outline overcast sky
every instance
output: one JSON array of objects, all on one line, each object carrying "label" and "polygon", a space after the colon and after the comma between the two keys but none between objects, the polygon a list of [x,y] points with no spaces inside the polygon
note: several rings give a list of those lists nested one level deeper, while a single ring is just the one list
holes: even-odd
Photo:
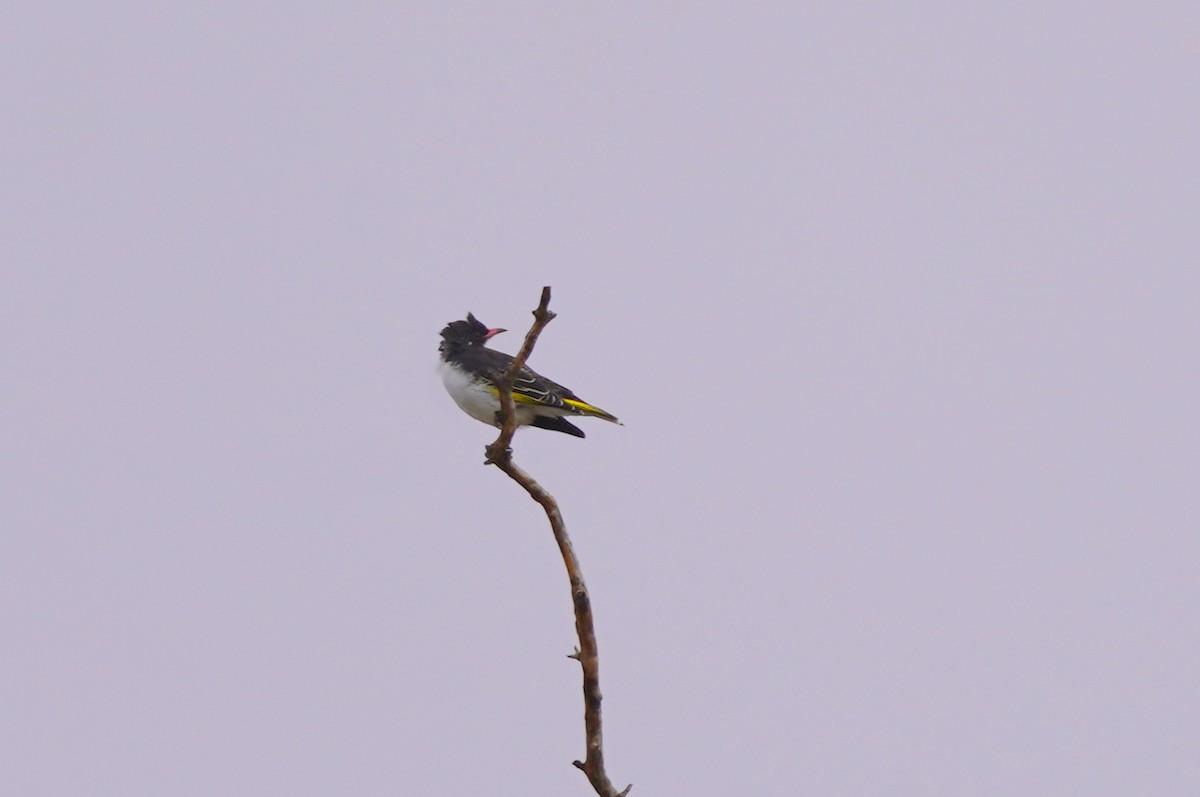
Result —
[{"label": "overcast sky", "polygon": [[22,4],[3,13],[0,184],[0,793],[25,796],[587,795],[579,672],[567,579],[541,510],[481,457],[494,432],[456,409],[436,377],[438,330],[468,312],[511,331],[493,344],[515,353],[544,284],[557,313],[530,365],[622,418],[625,428],[585,419],[586,441],[534,429],[517,434],[516,459],[559,498],[592,592],[600,643],[609,775],[637,795],[1003,796],[1200,794],[1199,294],[1200,11],[1190,4],[1042,2],[979,4],[628,3],[624,4]]}]

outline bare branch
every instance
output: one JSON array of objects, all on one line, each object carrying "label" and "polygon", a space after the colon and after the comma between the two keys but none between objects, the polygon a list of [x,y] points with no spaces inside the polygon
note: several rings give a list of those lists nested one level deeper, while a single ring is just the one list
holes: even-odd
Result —
[{"label": "bare branch", "polygon": [[603,758],[598,648],[595,633],[590,599],[578,560],[575,554],[556,500],[528,474],[512,461],[511,441],[516,427],[515,410],[511,393],[514,379],[530,355],[542,330],[556,315],[548,309],[551,291],[549,286],[543,288],[540,304],[534,312],[534,322],[520,351],[497,386],[501,405],[499,437],[486,449],[486,464],[494,464],[520,485],[545,511],[565,564],[571,588],[579,647],[570,657],[580,662],[583,675],[586,756],[584,761],[573,761],[574,765],[583,771],[599,797],[626,797],[631,787],[618,791],[606,775]]},{"label": "bare branch", "polygon": [[533,313],[535,320],[525,338],[522,347],[497,385],[501,407],[500,416],[501,432],[497,438],[486,450],[485,464],[500,464],[501,457],[511,461],[511,441],[516,429],[515,408],[512,396],[512,388],[516,377],[527,361],[542,331],[557,315],[548,309],[551,296],[551,288],[547,286],[543,288],[539,305]]}]

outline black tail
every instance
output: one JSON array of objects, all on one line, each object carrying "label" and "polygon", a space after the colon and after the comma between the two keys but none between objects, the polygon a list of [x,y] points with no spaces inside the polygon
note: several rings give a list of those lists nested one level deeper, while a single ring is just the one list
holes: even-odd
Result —
[{"label": "black tail", "polygon": [[556,431],[564,433],[581,438],[585,437],[584,432],[577,427],[561,417],[547,416],[538,416],[532,421],[531,425],[539,428]]}]

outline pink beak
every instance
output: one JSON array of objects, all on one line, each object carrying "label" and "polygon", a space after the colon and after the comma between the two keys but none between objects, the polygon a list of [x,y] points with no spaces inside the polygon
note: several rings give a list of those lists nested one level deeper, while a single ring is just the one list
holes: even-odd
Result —
[{"label": "pink beak", "polygon": [[500,328],[492,328],[494,329],[489,329],[485,335],[484,339],[487,340],[499,334],[507,331],[506,329]]}]

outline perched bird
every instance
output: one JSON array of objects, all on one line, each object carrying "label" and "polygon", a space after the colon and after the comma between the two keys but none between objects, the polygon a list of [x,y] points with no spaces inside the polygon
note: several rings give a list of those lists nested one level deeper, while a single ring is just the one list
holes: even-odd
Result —
[{"label": "perched bird", "polygon": [[[447,391],[462,410],[475,419],[499,427],[500,404],[496,385],[513,360],[512,356],[485,347],[489,339],[507,330],[488,327],[469,314],[467,318],[449,323],[441,332],[442,341],[439,346],[442,378]],[[518,426],[530,425],[583,438],[585,433],[562,416],[590,416],[621,424],[615,416],[578,398],[572,391],[523,367],[515,378],[512,393]]]}]

